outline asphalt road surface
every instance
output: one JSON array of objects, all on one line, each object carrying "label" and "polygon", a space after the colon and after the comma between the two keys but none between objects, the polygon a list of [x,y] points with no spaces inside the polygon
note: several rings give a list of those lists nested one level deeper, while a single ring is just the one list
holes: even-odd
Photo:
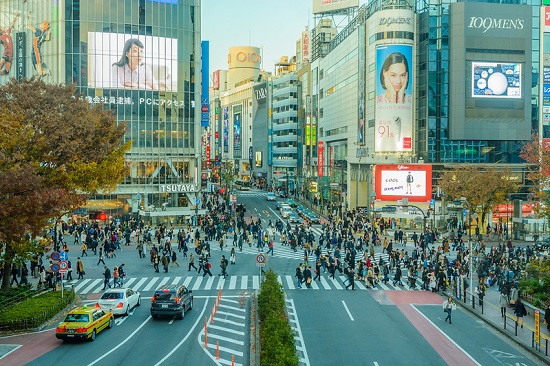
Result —
[{"label": "asphalt road surface", "polygon": [[[83,365],[232,365],[248,365],[250,356],[249,335],[249,295],[260,286],[260,270],[256,264],[257,248],[245,244],[242,252],[237,252],[236,264],[228,266],[228,279],[220,277],[218,264],[222,255],[229,257],[229,249],[221,250],[212,242],[212,277],[203,278],[194,271],[188,272],[188,260],[178,253],[180,266],[170,267],[168,273],[155,273],[148,258],[140,259],[133,243],[116,252],[117,257],[104,259],[109,268],[124,263],[127,275],[126,285],[140,292],[143,304],[125,317],[117,317],[114,328],[99,333],[94,342],[63,342],[54,338],[56,321],[40,332],[0,338],[0,365],[24,365],[57,366],[66,364]],[[304,253],[275,243],[274,255],[267,255],[267,267],[275,270],[287,295],[287,309],[290,322],[296,333],[296,343],[301,365],[510,365],[519,366],[540,364],[530,354],[499,335],[460,308],[453,312],[453,325],[446,323],[441,305],[444,299],[439,295],[412,289],[407,286],[378,285],[371,290],[356,281],[356,291],[346,290],[341,276],[330,280],[326,274],[309,289],[297,290],[294,275],[296,266],[304,260]],[[183,320],[168,318],[153,321],[149,314],[150,299],[155,288],[172,283],[185,284],[194,294],[194,308],[187,312]],[[97,265],[98,258],[89,251],[83,258],[86,274],[85,279],[68,281],[80,297],[80,304],[94,304],[101,294],[103,265]],[[251,191],[238,194],[240,202],[247,206],[246,218],[261,218],[264,223],[280,218],[275,203],[265,201],[265,192]],[[80,252],[71,237],[66,237],[70,247],[69,258],[74,265]],[[221,288],[222,294],[216,314],[212,315]],[[314,230],[317,238],[321,226],[316,224]],[[381,248],[376,248],[376,259],[380,256]]]}]

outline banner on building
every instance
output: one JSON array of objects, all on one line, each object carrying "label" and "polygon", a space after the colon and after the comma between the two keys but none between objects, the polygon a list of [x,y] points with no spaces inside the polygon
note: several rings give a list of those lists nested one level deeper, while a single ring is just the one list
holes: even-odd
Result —
[{"label": "banner on building", "polygon": [[223,110],[223,152],[225,153],[229,153],[229,107],[224,105]]},{"label": "banner on building", "polygon": [[324,176],[324,143],[320,140],[317,144],[317,160],[318,176],[320,177]]},{"label": "banner on building", "polygon": [[377,46],[376,51],[376,74],[378,78],[376,85],[377,95],[376,99],[375,132],[375,149],[376,153],[407,152],[412,151],[413,97],[412,99],[413,83],[412,45],[400,44]]}]

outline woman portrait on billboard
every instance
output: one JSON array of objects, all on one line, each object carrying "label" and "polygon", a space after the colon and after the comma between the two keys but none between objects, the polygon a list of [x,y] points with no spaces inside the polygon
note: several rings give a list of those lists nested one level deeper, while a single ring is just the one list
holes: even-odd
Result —
[{"label": "woman portrait on billboard", "polygon": [[410,77],[409,70],[409,65],[406,56],[400,52],[393,52],[387,56],[382,65],[380,73],[380,83],[385,92],[377,97],[377,103],[386,104],[403,104],[412,105],[412,96],[405,93],[408,86]]},{"label": "woman portrait on billboard", "polygon": [[125,41],[121,56],[118,62],[112,64],[111,73],[111,80],[114,88],[123,88],[142,89],[157,90],[159,89],[157,81],[154,76],[151,68],[144,63],[144,45],[138,38],[131,38]]}]

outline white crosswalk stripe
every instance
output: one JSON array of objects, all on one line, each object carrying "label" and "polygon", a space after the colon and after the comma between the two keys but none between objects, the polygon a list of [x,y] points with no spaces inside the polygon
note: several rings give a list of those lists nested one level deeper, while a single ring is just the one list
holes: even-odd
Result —
[{"label": "white crosswalk stripe", "polygon": [[[134,278],[129,278],[123,287],[130,287],[135,290],[142,292],[153,291],[158,288],[169,285],[182,284],[194,291],[204,290],[207,291],[215,291],[221,288],[223,290],[237,290],[258,289],[260,286],[260,279],[258,275],[247,275],[229,276],[225,279],[220,276],[215,276],[204,278],[201,276],[189,275],[185,277],[181,276],[177,276]],[[311,289],[318,290],[345,290],[345,286],[349,283],[344,275],[336,275],[334,279],[327,274],[322,274],[320,280],[311,282]],[[87,279],[83,280],[73,280],[67,282],[75,285],[75,292],[78,294],[89,294],[102,292],[103,280],[99,279]],[[393,278],[390,277],[390,281],[386,284],[379,282],[371,290],[411,290],[404,278],[403,286],[393,285]],[[285,290],[295,290],[298,288],[295,277],[288,275],[279,276],[279,281]],[[364,281],[355,280],[356,289],[363,290],[367,290]],[[422,283],[417,279],[416,290],[420,288]],[[302,284],[302,288],[306,288],[306,284]]]}]

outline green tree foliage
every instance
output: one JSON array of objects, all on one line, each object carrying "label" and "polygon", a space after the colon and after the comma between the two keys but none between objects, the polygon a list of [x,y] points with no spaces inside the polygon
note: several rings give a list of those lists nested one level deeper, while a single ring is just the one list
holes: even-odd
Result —
[{"label": "green tree foliage", "polygon": [[265,278],[258,296],[258,312],[260,323],[260,343],[261,347],[260,356],[260,361],[262,365],[275,366],[287,366],[298,365],[298,358],[294,341],[294,332],[288,322],[285,311],[285,297],[282,285],[278,282],[276,274],[272,270],[266,271]]},{"label": "green tree foliage", "polygon": [[518,187],[510,178],[512,176],[511,172],[508,168],[500,169],[492,165],[473,165],[467,164],[454,167],[453,169],[445,171],[438,179],[438,184],[444,193],[447,200],[459,200],[464,197],[473,212],[477,213],[481,218],[481,222],[485,224],[487,214],[493,209],[495,205],[505,202],[508,194],[517,191]]},{"label": "green tree foliage", "polygon": [[0,173],[0,242],[5,248],[2,260],[4,264],[2,289],[8,289],[10,268],[15,259],[24,259],[40,248],[36,248],[30,237],[41,234],[49,219],[59,217],[64,213],[85,203],[88,194],[112,191],[124,175],[124,155],[130,148],[132,142],[123,143],[125,125],[117,125],[115,115],[99,106],[93,106],[77,97],[75,86],[47,84],[37,78],[19,83],[13,80],[0,87]]},{"label": "green tree foliage", "polygon": [[550,302],[550,259],[540,260],[537,259],[530,262],[526,267],[526,274],[520,279],[520,288],[523,294],[530,294],[535,300],[535,306],[546,308],[546,304]]},{"label": "green tree foliage", "polygon": [[528,168],[527,179],[533,182],[532,193],[533,191],[537,204],[534,206],[536,211],[540,217],[545,218],[550,222],[550,150],[542,145],[538,135],[533,135],[530,143],[524,144],[520,157],[530,164],[526,167]]}]

